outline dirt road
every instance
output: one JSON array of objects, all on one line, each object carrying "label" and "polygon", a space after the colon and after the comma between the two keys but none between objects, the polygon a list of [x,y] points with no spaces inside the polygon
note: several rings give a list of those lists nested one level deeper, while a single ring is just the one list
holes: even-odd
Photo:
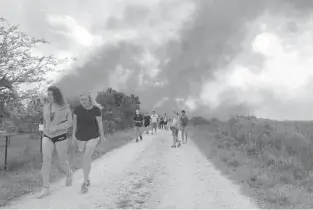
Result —
[{"label": "dirt road", "polygon": [[37,194],[26,196],[14,202],[5,208],[24,208],[43,209],[50,208],[59,209],[68,208],[72,209],[77,208],[188,208],[192,209],[197,208],[258,208],[249,199],[241,194],[239,187],[235,185],[220,173],[198,150],[191,141],[179,148],[170,148],[171,142],[171,137],[170,132],[161,131],[155,136],[145,136],[143,141],[137,143],[133,142],[119,149],[113,151],[93,162],[91,177],[91,185],[88,193],[84,195],[80,193],[80,187],[83,180],[81,169],[75,173],[72,187],[65,187],[63,180],[51,186],[51,195],[45,198],[40,200],[36,198]]}]

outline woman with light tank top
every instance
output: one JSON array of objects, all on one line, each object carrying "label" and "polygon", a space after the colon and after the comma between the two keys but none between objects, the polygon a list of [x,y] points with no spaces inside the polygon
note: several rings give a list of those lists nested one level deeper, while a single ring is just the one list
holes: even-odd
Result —
[{"label": "woman with light tank top", "polygon": [[152,130],[152,135],[154,130],[154,134],[156,134],[158,123],[158,115],[154,112],[156,111],[153,111],[151,117],[151,122]]},{"label": "woman with light tank top", "polygon": [[172,132],[173,140],[173,145],[170,147],[174,148],[182,146],[181,145],[181,144],[178,138],[179,126],[179,113],[174,110],[173,111],[173,115],[174,113],[170,126],[170,128]]},{"label": "woman with light tank top", "polygon": [[43,115],[44,127],[42,143],[42,153],[43,157],[42,170],[43,188],[38,198],[43,198],[49,194],[49,190],[51,165],[52,156],[55,149],[59,161],[59,165],[63,172],[67,175],[66,180],[66,186],[72,185],[72,171],[69,164],[68,159],[67,153],[68,149],[68,138],[67,134],[68,130],[72,125],[72,113],[69,105],[65,101],[61,92],[60,89],[54,86],[48,87],[48,99],[49,103],[45,104],[43,108]]}]

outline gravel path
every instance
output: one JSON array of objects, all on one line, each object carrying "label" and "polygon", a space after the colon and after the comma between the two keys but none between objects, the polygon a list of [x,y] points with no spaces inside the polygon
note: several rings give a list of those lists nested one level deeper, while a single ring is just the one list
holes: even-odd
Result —
[{"label": "gravel path", "polygon": [[145,136],[143,141],[138,143],[133,142],[121,148],[117,149],[94,161],[91,173],[91,185],[88,193],[83,195],[80,192],[80,187],[83,180],[81,169],[75,172],[72,187],[64,187],[64,180],[51,185],[51,195],[41,200],[36,198],[37,194],[29,195],[21,198],[5,208],[24,208],[43,209],[52,208],[56,209],[95,208],[192,208],[242,208],[257,209],[256,205],[250,202],[249,198],[241,194],[239,187],[222,175],[199,151],[191,141],[179,148],[170,148],[171,142],[171,137],[170,132],[158,131],[157,136]]}]

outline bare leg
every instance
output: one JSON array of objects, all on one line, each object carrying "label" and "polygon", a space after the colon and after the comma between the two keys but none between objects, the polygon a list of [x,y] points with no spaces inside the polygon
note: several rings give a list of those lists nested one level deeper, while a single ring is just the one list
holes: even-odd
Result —
[{"label": "bare leg", "polygon": [[138,127],[139,137],[141,141],[142,139],[142,133],[143,131],[142,127]]},{"label": "bare leg", "polygon": [[187,125],[184,130],[185,130],[184,134],[185,132],[185,142],[187,142],[187,136],[188,130]]},{"label": "bare leg", "polygon": [[61,169],[67,176],[66,182],[66,186],[70,186],[72,183],[72,171],[70,165],[68,161],[68,153],[67,155],[68,149],[68,140],[63,140],[65,141],[60,141],[55,143],[55,146],[58,157],[58,162]]},{"label": "bare leg", "polygon": [[179,131],[179,130],[178,128],[176,134],[176,138],[177,146],[180,147],[181,146],[181,142],[178,137]]},{"label": "bare leg", "polygon": [[54,150],[54,144],[49,138],[45,137],[43,137],[42,142],[42,148],[43,160],[41,172],[42,173],[43,185],[43,189],[41,193],[38,198],[42,198],[48,195],[49,193],[50,176],[51,166],[52,155]]},{"label": "bare leg", "polygon": [[173,146],[176,146],[176,138],[173,134]]},{"label": "bare leg", "polygon": [[181,128],[181,135],[182,141],[184,144],[185,140],[185,128],[183,128],[185,127]]},{"label": "bare leg", "polygon": [[177,141],[177,137],[175,129],[173,127],[172,133],[173,139],[173,143],[172,147],[176,147]]},{"label": "bare leg", "polygon": [[139,129],[136,125],[135,128],[136,138],[136,142],[138,142],[139,134]]},{"label": "bare leg", "polygon": [[90,179],[89,177],[91,169],[92,156],[98,143],[100,138],[95,138],[97,139],[92,139],[86,142],[84,154],[83,159],[83,168],[84,178],[84,182],[81,189],[82,193],[86,193],[88,191],[87,187],[88,187],[90,183]]}]

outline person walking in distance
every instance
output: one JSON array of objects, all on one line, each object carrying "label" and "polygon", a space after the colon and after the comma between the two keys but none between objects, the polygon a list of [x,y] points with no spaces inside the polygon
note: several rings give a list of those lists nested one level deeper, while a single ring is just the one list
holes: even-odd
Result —
[{"label": "person walking in distance", "polygon": [[135,129],[136,133],[136,142],[138,142],[138,138],[140,138],[141,141],[142,139],[141,127],[143,126],[143,120],[144,120],[142,115],[140,114],[139,110],[136,110],[136,113],[133,120],[134,120]]},{"label": "person walking in distance", "polygon": [[167,127],[168,119],[166,114],[165,113],[163,118],[164,120],[164,129],[167,130]]},{"label": "person walking in distance", "polygon": [[157,126],[158,122],[158,115],[154,112],[156,111],[153,111],[151,117],[152,132],[152,135],[154,130],[154,134],[156,134],[157,128],[158,124]]},{"label": "person walking in distance", "polygon": [[181,111],[180,122],[180,126],[182,141],[183,144],[187,143],[187,131],[188,121],[188,117],[186,115],[185,110],[183,110]]},{"label": "person walking in distance", "polygon": [[164,118],[162,116],[160,119],[160,127],[163,131],[164,127]]},{"label": "person walking in distance", "polygon": [[158,128],[160,131],[161,127],[161,116],[158,114],[157,113],[158,117],[158,121],[157,119],[158,124]]},{"label": "person walking in distance", "polygon": [[182,146],[181,145],[181,144],[178,138],[179,124],[179,113],[174,110],[173,112],[174,114],[170,127],[170,128],[172,132],[173,140],[173,145],[170,147],[174,148]]},{"label": "person walking in distance", "polygon": [[146,132],[150,133],[149,132],[150,129],[149,129],[151,117],[150,118],[149,113],[146,113],[145,117],[144,115],[144,127],[149,130]]},{"label": "person walking in distance", "polygon": [[69,164],[67,155],[68,149],[68,138],[67,133],[73,122],[72,117],[72,113],[69,105],[65,101],[61,92],[60,89],[54,86],[48,87],[48,103],[44,105],[43,110],[43,120],[44,126],[42,144],[42,149],[43,161],[41,170],[43,182],[43,188],[38,198],[42,198],[49,195],[50,176],[52,156],[55,149],[58,157],[60,169],[66,174],[66,181],[65,186],[72,186],[72,171]]},{"label": "person walking in distance", "polygon": [[81,192],[84,193],[88,192],[88,188],[90,184],[90,180],[89,175],[90,175],[91,167],[92,156],[94,152],[96,147],[100,141],[104,143],[105,139],[103,126],[101,109],[100,108],[91,96],[91,93],[84,93],[80,95],[80,106],[76,107],[74,111],[73,135],[72,137],[73,145],[76,141],[79,152],[83,152],[83,158],[82,160],[84,180],[81,187]]}]

